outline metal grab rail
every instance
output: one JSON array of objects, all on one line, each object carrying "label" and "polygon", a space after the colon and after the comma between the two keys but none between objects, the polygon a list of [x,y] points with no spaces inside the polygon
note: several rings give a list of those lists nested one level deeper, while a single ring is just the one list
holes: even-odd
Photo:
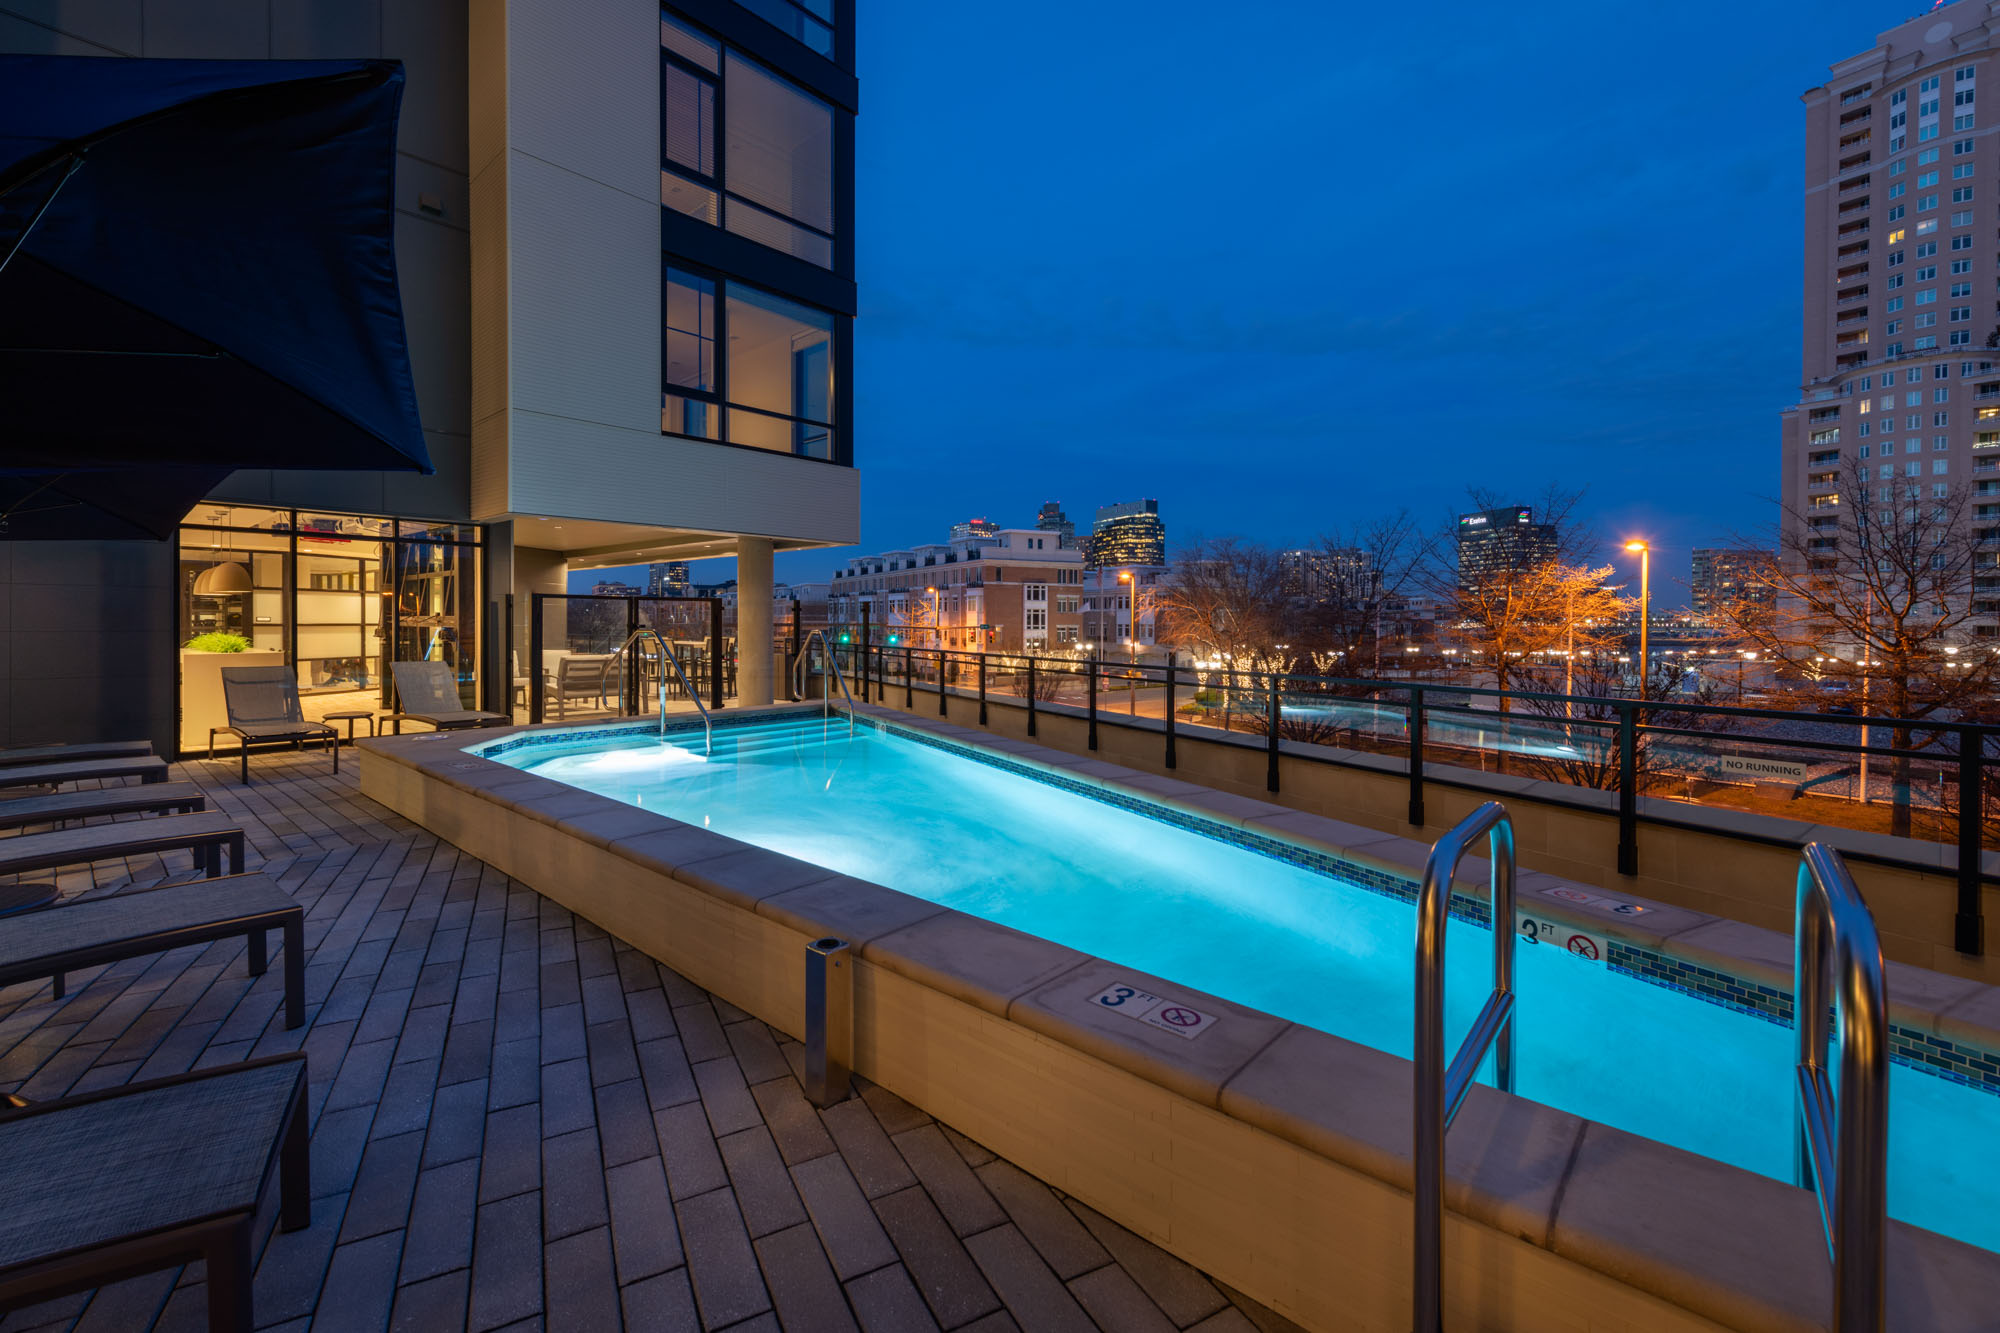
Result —
[{"label": "metal grab rail", "polygon": [[[1495,1086],[1509,1092],[1513,1083],[1513,963],[1516,937],[1514,836],[1510,818],[1501,802],[1486,802],[1436,842],[1428,857],[1418,900],[1414,1053],[1414,1328],[1417,1333],[1439,1333],[1442,1327],[1442,1267],[1445,1137],[1490,1046],[1495,1051]],[[1494,947],[1494,989],[1447,1069],[1444,1053],[1444,965],[1451,882],[1469,842],[1487,834]]]},{"label": "metal grab rail", "polygon": [[[1796,1139],[1798,1184],[1814,1190],[1833,1267],[1834,1333],[1879,1333],[1885,1326],[1886,1159],[1888,1044],[1883,960],[1875,924],[1837,850],[1816,841],[1805,846],[1798,874],[1795,916],[1794,1019],[1798,1038]],[[1838,1098],[1826,1067],[1831,1008],[1838,1008]]]},{"label": "metal grab rail", "polygon": [[[855,727],[854,701],[824,630],[815,629],[805,637],[793,666],[793,695],[803,698],[804,669],[810,645],[816,640],[820,643],[828,666],[846,701],[851,737]],[[830,697],[823,692],[823,716],[830,716]]]},{"label": "metal grab rail", "polygon": [[[658,685],[659,734],[663,739],[666,735],[666,664],[671,663],[689,698],[695,703],[704,724],[704,755],[712,753],[712,724],[709,711],[692,685],[677,656],[663,638],[654,629],[643,627],[632,632],[611,657],[617,661],[639,640],[651,638],[657,646],[661,658]],[[625,673],[621,670],[619,674],[619,712],[624,714],[626,704],[625,691]]]}]

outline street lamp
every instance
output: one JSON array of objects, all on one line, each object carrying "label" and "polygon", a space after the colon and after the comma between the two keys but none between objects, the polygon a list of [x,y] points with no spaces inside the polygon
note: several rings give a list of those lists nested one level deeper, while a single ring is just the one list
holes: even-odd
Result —
[{"label": "street lamp", "polygon": [[1627,540],[1624,546],[1625,551],[1639,554],[1641,558],[1641,590],[1640,661],[1639,696],[1642,701],[1646,698],[1650,661],[1649,652],[1650,600],[1649,580],[1650,548],[1647,542],[1637,539]]},{"label": "street lamp", "polygon": [[941,601],[936,586],[926,586],[925,593],[932,598],[933,626],[937,636],[938,647],[942,649],[944,645],[941,616]]}]

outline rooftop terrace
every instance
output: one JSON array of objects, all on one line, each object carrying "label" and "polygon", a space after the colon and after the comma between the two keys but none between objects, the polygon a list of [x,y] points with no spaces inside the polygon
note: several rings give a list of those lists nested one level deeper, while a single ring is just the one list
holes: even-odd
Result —
[{"label": "rooftop terrace", "polygon": [[[235,786],[233,760],[175,766],[249,832],[249,861],[306,903],[308,1025],[285,1031],[277,968],[252,982],[237,940],[73,974],[67,1000],[53,1001],[48,983],[0,989],[0,1087],[39,1100],[303,1046],[310,1060],[314,1196],[311,1228],[286,1235],[261,1226],[254,1295],[260,1329],[880,1330],[1116,1330],[1269,1333],[1294,1327],[875,1086],[821,1113],[802,1097],[799,1044],[358,793],[354,765],[335,777],[321,756],[259,758],[254,787]],[[0,1333],[203,1328],[200,1265],[7,1313]],[[193,873],[178,856],[108,863],[61,880],[66,895],[102,894]]]}]

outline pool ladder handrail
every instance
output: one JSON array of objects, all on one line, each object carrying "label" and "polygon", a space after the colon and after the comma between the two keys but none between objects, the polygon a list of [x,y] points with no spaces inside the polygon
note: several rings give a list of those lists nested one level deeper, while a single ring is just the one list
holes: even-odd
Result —
[{"label": "pool ladder handrail", "polygon": [[[657,631],[646,626],[633,631],[612,655],[615,660],[619,659],[641,639],[652,638],[660,656],[658,675],[658,711],[659,735],[663,738],[667,735],[666,686],[667,680],[665,666],[671,664],[689,698],[695,703],[704,724],[704,756],[712,754],[712,723],[708,707],[704,703],[672,649]],[[621,716],[625,709],[625,675],[622,669],[619,673],[619,709]]]},{"label": "pool ladder handrail", "polygon": [[[825,660],[846,701],[851,737],[855,728],[855,704],[833,650],[831,642],[823,629],[815,629],[805,636],[793,666],[793,692],[796,697],[803,698],[804,673],[808,652],[816,639],[821,644]],[[823,717],[830,717],[831,697],[823,692]]]},{"label": "pool ladder handrail", "polygon": [[[1796,1156],[1797,1184],[1814,1192],[1833,1269],[1834,1333],[1880,1333],[1885,1323],[1886,1164],[1888,1041],[1883,959],[1875,923],[1837,849],[1815,841],[1804,846],[1797,877],[1793,1003],[1797,1037]],[[1838,1011],[1839,1085],[1837,1099],[1828,1073],[1829,1010]]]},{"label": "pool ladder handrail", "polygon": [[[1445,1138],[1490,1047],[1495,1053],[1495,1086],[1506,1092],[1513,1088],[1513,968],[1515,945],[1515,841],[1511,820],[1503,804],[1490,800],[1435,842],[1427,859],[1417,905],[1416,983],[1414,1059],[1413,1326],[1417,1333],[1439,1333],[1442,1328],[1442,1268]],[[1444,960],[1452,881],[1468,845],[1483,834],[1488,838],[1495,987],[1447,1069],[1444,1053]]]}]

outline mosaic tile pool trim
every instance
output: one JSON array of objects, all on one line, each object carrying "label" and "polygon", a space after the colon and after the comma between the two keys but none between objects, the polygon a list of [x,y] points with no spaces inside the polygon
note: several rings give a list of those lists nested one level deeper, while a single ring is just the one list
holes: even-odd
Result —
[{"label": "mosaic tile pool trim", "polygon": [[[1172,807],[1162,802],[1082,780],[955,741],[915,727],[857,714],[856,723],[1161,822],[1402,901],[1415,903],[1419,883],[1407,877]],[[1789,1028],[1793,1022],[1791,993],[1690,961],[1607,937],[1609,946],[1605,963],[1610,970]],[[1891,1060],[1964,1085],[2000,1096],[2000,1054],[1891,1023]],[[528,733],[470,750],[489,759],[523,748],[659,735],[657,720],[623,725],[601,725],[560,733]],[[712,718],[716,729],[790,720],[819,711],[808,708],[783,712],[727,713]],[[1448,909],[1454,918],[1490,928],[1492,911],[1485,900],[1454,892]],[[692,714],[669,718],[666,729],[670,734],[700,729],[701,718]]]}]

